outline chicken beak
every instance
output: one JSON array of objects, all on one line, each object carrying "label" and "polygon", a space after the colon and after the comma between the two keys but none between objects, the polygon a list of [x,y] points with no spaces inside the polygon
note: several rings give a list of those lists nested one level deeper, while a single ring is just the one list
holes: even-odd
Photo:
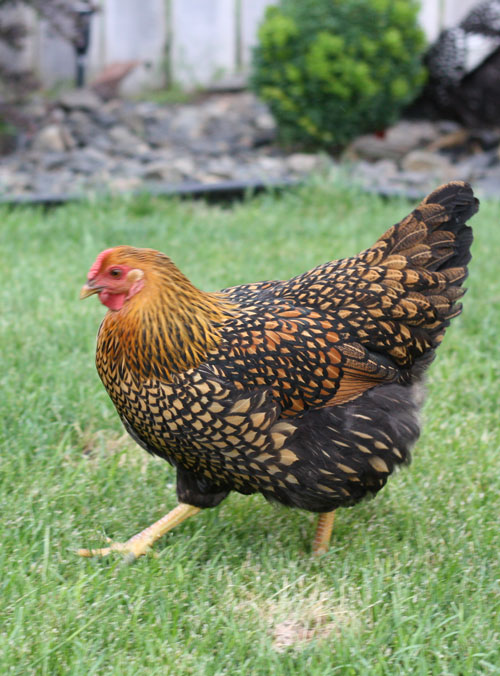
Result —
[{"label": "chicken beak", "polygon": [[101,287],[97,286],[94,286],[92,282],[89,281],[89,282],[83,285],[80,292],[80,298],[81,300],[86,298],[101,291]]}]

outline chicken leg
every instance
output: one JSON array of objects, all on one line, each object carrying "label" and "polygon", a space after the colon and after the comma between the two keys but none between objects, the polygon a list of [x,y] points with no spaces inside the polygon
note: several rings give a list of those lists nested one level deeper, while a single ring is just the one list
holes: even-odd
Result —
[{"label": "chicken leg", "polygon": [[329,543],[334,522],[335,511],[322,513],[319,516],[315,537],[313,543],[312,550],[315,555],[320,555],[326,552],[329,547]]},{"label": "chicken leg", "polygon": [[159,520],[148,527],[125,542],[113,542],[108,547],[96,549],[80,549],[76,552],[81,556],[87,557],[100,556],[104,556],[114,551],[126,554],[125,561],[131,563],[147,552],[153,543],[163,535],[188,518],[198,513],[201,508],[180,502],[176,507]]}]

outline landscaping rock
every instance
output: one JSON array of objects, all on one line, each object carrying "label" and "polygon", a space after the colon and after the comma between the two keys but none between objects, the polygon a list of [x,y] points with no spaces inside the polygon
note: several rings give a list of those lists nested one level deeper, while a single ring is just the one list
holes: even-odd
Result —
[{"label": "landscaping rock", "polygon": [[390,159],[384,159],[373,162],[361,161],[353,165],[352,172],[356,172],[356,176],[357,180],[375,187],[383,186],[385,184],[398,174],[399,170],[395,161]]},{"label": "landscaping rock", "polygon": [[166,182],[167,183],[175,183],[181,181],[184,175],[177,167],[172,166],[172,162],[160,161],[152,162],[145,165],[142,175],[145,180]]},{"label": "landscaping rock", "polygon": [[109,130],[109,137],[114,145],[113,150],[117,153],[133,156],[140,155],[148,151],[149,149],[148,145],[133,133],[126,127],[122,125],[116,125]]},{"label": "landscaping rock", "polygon": [[33,143],[33,147],[35,151],[42,153],[46,152],[51,153],[60,153],[74,146],[74,141],[68,130],[61,126],[56,124],[50,124],[39,131],[36,135]]},{"label": "landscaping rock", "polygon": [[91,175],[106,167],[108,167],[110,163],[106,154],[98,149],[96,148],[88,147],[86,148],[74,150],[69,157],[66,166],[76,174]]},{"label": "landscaping rock", "polygon": [[498,199],[500,192],[500,166],[493,167],[481,177],[476,180],[475,184],[479,192],[486,195],[490,195]]},{"label": "landscaping rock", "polygon": [[364,135],[355,140],[348,148],[347,155],[351,157],[375,161],[381,159],[389,159],[400,160],[408,153],[414,149],[424,147],[436,139],[440,135],[436,125],[425,121],[407,121],[403,120],[380,135]]},{"label": "landscaping rock", "polygon": [[102,104],[102,101],[96,93],[89,89],[80,88],[82,89],[75,89],[64,93],[59,97],[58,102],[64,109],[81,109],[89,111],[97,111]]},{"label": "landscaping rock", "polygon": [[444,175],[448,172],[452,172],[452,163],[444,156],[424,150],[413,150],[403,157],[401,161],[401,167],[403,171],[410,172],[425,172],[437,175]]},{"label": "landscaping rock", "polygon": [[91,116],[86,112],[79,110],[73,110],[65,117],[65,121],[76,143],[80,146],[91,147],[93,144],[95,136],[101,132],[100,125],[94,122]]},{"label": "landscaping rock", "polygon": [[181,156],[172,161],[172,169],[176,170],[182,176],[187,179],[194,176],[198,168],[194,158],[190,156]]},{"label": "landscaping rock", "polygon": [[40,167],[45,170],[51,171],[56,170],[62,167],[67,163],[68,159],[68,154],[65,152],[59,152],[48,152],[41,154],[40,159]]},{"label": "landscaping rock", "polygon": [[141,187],[142,183],[139,177],[118,177],[110,179],[107,186],[110,191],[117,193],[124,193],[132,191],[137,190]]},{"label": "landscaping rock", "polygon": [[290,171],[299,174],[307,174],[325,167],[326,158],[321,155],[316,154],[296,153],[287,156],[286,165]]},{"label": "landscaping rock", "polygon": [[[323,171],[340,162],[324,153],[288,152],[277,145],[275,122],[264,104],[247,92],[206,95],[195,102],[165,105],[149,101],[136,102],[113,99],[104,103],[90,90],[77,90],[61,95],[56,104],[44,105],[38,98],[27,106],[38,129],[27,129],[15,152],[2,158],[0,177],[0,193],[12,195],[32,195],[38,190],[58,196],[77,192],[111,190],[120,192],[164,184],[211,183],[228,181],[273,182],[305,177],[314,172]],[[422,195],[444,182],[454,178],[470,180],[485,194],[498,196],[500,184],[500,132],[496,130],[467,130],[452,122],[403,121],[380,135],[362,136],[349,146],[340,159],[353,182],[385,194]]]},{"label": "landscaping rock", "polygon": [[163,116],[159,118],[147,119],[145,122],[145,140],[150,146],[157,147],[168,146],[172,144],[171,133],[171,121],[170,116]]}]

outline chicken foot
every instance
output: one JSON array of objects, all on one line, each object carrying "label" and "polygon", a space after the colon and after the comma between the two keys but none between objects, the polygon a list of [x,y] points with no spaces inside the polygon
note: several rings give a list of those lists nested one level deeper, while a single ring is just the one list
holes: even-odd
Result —
[{"label": "chicken foot", "polygon": [[312,550],[315,555],[320,555],[325,553],[328,551],[330,539],[334,522],[335,515],[335,511],[330,512],[320,513],[318,521],[317,528],[312,547]]},{"label": "chicken foot", "polygon": [[180,502],[176,507],[160,519],[139,533],[135,535],[125,542],[113,542],[108,547],[96,549],[78,549],[77,554],[84,557],[105,556],[112,552],[120,552],[126,554],[125,560],[129,563],[133,562],[139,557],[145,554],[150,548],[160,537],[188,518],[198,513],[201,508]]}]

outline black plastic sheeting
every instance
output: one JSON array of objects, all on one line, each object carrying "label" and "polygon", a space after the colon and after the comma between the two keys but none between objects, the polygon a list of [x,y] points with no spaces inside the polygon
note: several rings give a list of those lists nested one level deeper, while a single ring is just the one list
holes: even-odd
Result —
[{"label": "black plastic sheeting", "polygon": [[0,204],[16,206],[28,205],[48,207],[53,207],[73,202],[108,196],[135,196],[144,195],[202,199],[213,202],[229,202],[241,199],[246,196],[266,192],[280,191],[303,184],[298,180],[287,179],[274,182],[249,181],[245,182],[233,181],[228,181],[211,184],[203,184],[192,182],[187,182],[179,184],[151,184],[135,191],[119,193],[113,192],[97,192],[77,194],[38,194],[6,196],[0,197]]},{"label": "black plastic sheeting", "polygon": [[[114,192],[97,192],[77,194],[41,194],[4,196],[0,197],[0,204],[12,206],[39,206],[48,208],[62,205],[71,202],[81,201],[109,196],[139,196],[144,195],[172,197],[178,197],[182,199],[204,199],[209,202],[218,203],[230,203],[252,195],[264,192],[278,192],[304,184],[304,180],[294,179],[286,179],[277,181],[248,181],[244,182],[236,181],[228,181],[211,184],[203,184],[192,182],[187,182],[179,184],[149,184],[140,189],[134,191],[118,193]],[[381,189],[360,186],[363,190],[387,199],[394,198],[406,199],[412,201],[419,200],[425,197],[426,193],[415,189],[399,189],[395,188]]]}]

